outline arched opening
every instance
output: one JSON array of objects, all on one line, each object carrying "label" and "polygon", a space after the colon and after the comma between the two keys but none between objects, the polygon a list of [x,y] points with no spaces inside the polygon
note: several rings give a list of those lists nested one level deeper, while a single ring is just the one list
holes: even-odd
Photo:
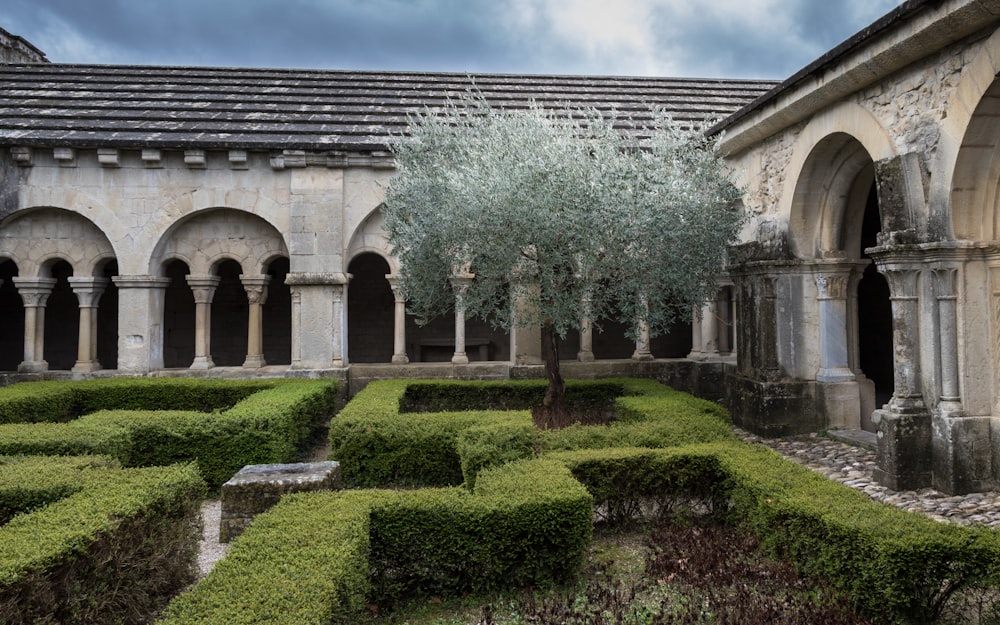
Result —
[{"label": "arched opening", "polygon": [[211,309],[211,356],[215,366],[242,366],[247,357],[248,337],[248,321],[249,305],[246,291],[240,279],[243,270],[240,264],[233,260],[223,260],[217,267],[215,273],[220,279],[212,300]]},{"label": "arched opening", "polygon": [[268,295],[263,308],[263,347],[264,359],[268,364],[279,365],[291,364],[291,294],[289,286],[285,282],[285,278],[289,271],[290,266],[288,257],[282,257],[274,260],[269,264],[266,273],[271,279],[268,286]]},{"label": "arched opening", "polygon": [[348,358],[351,363],[391,363],[393,352],[394,307],[395,299],[388,281],[384,277],[390,273],[389,263],[379,254],[367,252],[357,255],[349,264],[348,271],[353,277],[348,287],[347,307],[348,325]]},{"label": "arched opening", "polygon": [[117,369],[118,343],[118,290],[112,278],[118,275],[118,266],[114,259],[105,264],[99,272],[99,277],[107,278],[108,282],[98,302],[97,317],[97,351],[96,356],[103,369]]},{"label": "arched opening", "polygon": [[76,362],[78,353],[79,313],[78,301],[67,279],[73,275],[73,267],[66,260],[58,260],[48,268],[48,276],[57,280],[46,302],[44,326],[44,348],[43,357],[48,363],[49,370],[70,370]]},{"label": "arched opening", "polygon": [[16,371],[24,356],[24,308],[22,300],[13,282],[13,277],[18,276],[18,268],[15,262],[3,259],[0,263],[0,318],[0,371]]},{"label": "arched opening", "polygon": [[181,260],[174,260],[167,263],[164,269],[164,276],[171,280],[165,291],[163,331],[163,349],[164,367],[169,368],[189,368],[195,358],[195,302],[193,294],[186,281],[186,277],[190,272],[188,265]]},{"label": "arched opening", "polygon": [[[857,293],[859,367],[865,376],[874,384],[876,409],[888,402],[893,392],[894,380],[892,330],[892,314],[889,288],[886,279],[877,270],[873,262],[865,267]],[[882,230],[876,191],[873,183],[866,203],[860,236],[862,257],[871,260],[865,250],[877,245],[877,234]],[[861,415],[861,429],[874,431],[870,413]]]}]

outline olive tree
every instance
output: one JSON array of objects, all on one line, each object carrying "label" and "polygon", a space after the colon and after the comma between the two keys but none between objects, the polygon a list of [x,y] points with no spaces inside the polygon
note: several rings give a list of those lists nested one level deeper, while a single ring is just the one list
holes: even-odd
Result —
[{"label": "olive tree", "polygon": [[546,110],[536,105],[516,110],[495,109],[481,99],[469,98],[411,117],[408,132],[393,143],[398,173],[388,184],[383,212],[388,239],[398,257],[401,287],[419,324],[449,312],[456,303],[451,277],[472,274],[458,300],[468,315],[482,317],[503,328],[541,326],[543,355],[549,384],[541,412],[548,423],[565,423],[564,384],[559,371],[558,339],[587,319],[599,330],[604,319],[625,322],[633,339],[643,328],[656,337],[715,294],[717,277],[723,269],[727,245],[735,240],[744,217],[736,202],[741,192],[731,183],[714,141],[695,129],[682,127],[661,113],[640,126],[626,119],[583,109]]}]

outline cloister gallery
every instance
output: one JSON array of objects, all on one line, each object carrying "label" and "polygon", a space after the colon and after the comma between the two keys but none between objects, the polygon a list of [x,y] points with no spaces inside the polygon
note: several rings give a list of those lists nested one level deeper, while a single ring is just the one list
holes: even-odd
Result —
[{"label": "cloister gallery", "polygon": [[588,327],[566,338],[561,350],[570,375],[636,374],[653,376],[727,404],[737,425],[768,435],[837,429],[873,432],[878,446],[878,478],[893,488],[935,487],[953,493],[1000,487],[1000,0],[909,0],[783,82],[764,81],[63,65],[51,63],[27,41],[0,30],[0,369],[5,380],[114,375],[331,375],[351,381],[387,376],[526,377],[541,376],[539,332],[529,327],[505,334],[460,313],[417,327],[394,289],[398,267],[384,236],[379,206],[394,167],[388,140],[404,130],[408,114],[476,89],[497,105],[593,106],[641,117],[660,105],[681,120],[711,124],[745,194],[743,204],[750,218],[715,299],[666,336],[627,341],[622,326]]}]

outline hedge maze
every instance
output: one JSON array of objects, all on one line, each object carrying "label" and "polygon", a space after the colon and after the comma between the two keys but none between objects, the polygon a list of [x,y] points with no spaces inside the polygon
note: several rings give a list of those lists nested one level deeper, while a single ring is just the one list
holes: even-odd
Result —
[{"label": "hedge maze", "polygon": [[7,624],[87,623],[144,624],[194,579],[201,499],[246,463],[294,461],[302,444],[333,412],[335,388],[328,382],[115,379],[83,382],[33,382],[0,389],[0,622]]}]

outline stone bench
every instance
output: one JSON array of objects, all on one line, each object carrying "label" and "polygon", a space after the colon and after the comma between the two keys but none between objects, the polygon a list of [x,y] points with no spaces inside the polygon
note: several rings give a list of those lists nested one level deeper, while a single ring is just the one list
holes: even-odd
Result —
[{"label": "stone bench", "polygon": [[339,463],[334,461],[308,463],[247,465],[221,487],[221,516],[219,534],[219,542],[226,543],[241,534],[257,514],[264,512],[277,503],[284,494],[297,492],[340,489],[341,483]]}]

